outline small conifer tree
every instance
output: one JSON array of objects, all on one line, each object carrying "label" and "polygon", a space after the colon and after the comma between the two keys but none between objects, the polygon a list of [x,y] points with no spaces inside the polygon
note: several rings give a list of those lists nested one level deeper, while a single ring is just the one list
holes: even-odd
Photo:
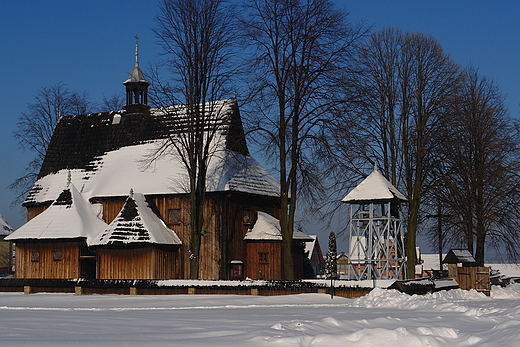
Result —
[{"label": "small conifer tree", "polygon": [[326,260],[326,264],[325,273],[326,279],[332,280],[337,278],[337,256],[336,237],[335,233],[331,232],[329,236],[329,243],[327,255]]}]

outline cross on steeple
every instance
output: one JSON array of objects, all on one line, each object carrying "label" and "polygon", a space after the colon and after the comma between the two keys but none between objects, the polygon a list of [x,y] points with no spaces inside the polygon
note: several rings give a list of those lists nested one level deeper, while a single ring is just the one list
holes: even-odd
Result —
[{"label": "cross on steeple", "polygon": [[136,39],[136,43],[135,60],[135,66],[138,67],[138,54],[139,56],[138,48],[138,44],[139,38],[137,33],[134,38]]}]

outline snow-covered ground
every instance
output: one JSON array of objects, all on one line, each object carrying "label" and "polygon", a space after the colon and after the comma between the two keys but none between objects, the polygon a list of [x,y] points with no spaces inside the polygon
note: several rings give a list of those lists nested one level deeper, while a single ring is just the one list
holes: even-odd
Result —
[{"label": "snow-covered ground", "polygon": [[108,295],[76,296],[71,294],[42,294],[0,293],[0,346],[9,346],[244,346],[451,346],[520,346],[520,285],[516,284],[505,288],[493,287],[491,298],[473,291],[456,290],[421,296],[411,296],[394,291],[376,288],[368,295],[359,299],[332,298],[324,294],[306,294],[287,296],[184,295],[152,296],[130,296]]}]

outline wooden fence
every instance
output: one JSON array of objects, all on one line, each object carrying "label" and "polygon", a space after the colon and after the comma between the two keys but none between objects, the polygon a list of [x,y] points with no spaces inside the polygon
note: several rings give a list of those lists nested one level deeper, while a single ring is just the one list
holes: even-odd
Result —
[{"label": "wooden fence", "polygon": [[460,289],[467,290],[473,289],[479,292],[481,292],[489,296],[490,294],[490,267],[456,267],[456,271],[455,268],[456,264],[449,264],[449,277],[455,279],[459,285]]},{"label": "wooden fence", "polygon": [[157,281],[151,280],[58,280],[36,279],[0,279],[0,292],[22,292],[29,294],[42,292],[51,293],[72,293],[78,295],[104,294],[139,295],[211,294],[230,295],[256,295],[263,296],[286,295],[309,293],[318,293],[349,298],[356,298],[368,294],[373,288],[351,287],[329,287],[312,283],[296,281],[267,281],[262,285],[241,285],[238,280],[236,286],[228,285],[158,285]]}]

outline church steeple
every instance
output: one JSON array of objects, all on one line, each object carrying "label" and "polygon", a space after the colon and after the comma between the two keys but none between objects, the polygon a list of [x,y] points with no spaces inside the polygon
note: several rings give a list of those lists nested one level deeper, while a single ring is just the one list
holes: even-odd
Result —
[{"label": "church steeple", "polygon": [[126,88],[126,104],[124,107],[126,111],[134,113],[135,112],[147,112],[149,108],[148,103],[148,90],[149,82],[146,80],[142,71],[139,67],[139,63],[138,56],[139,58],[138,43],[139,38],[136,34],[135,62],[134,66],[127,80],[123,83]]}]

